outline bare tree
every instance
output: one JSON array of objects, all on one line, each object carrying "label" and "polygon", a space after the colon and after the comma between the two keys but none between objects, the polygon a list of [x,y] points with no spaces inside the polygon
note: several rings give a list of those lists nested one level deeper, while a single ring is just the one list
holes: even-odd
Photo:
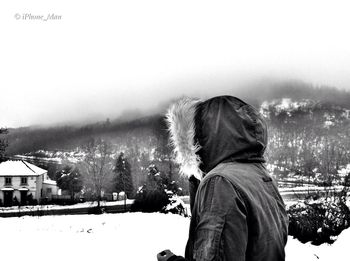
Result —
[{"label": "bare tree", "polygon": [[5,128],[0,128],[0,162],[3,160],[4,160],[5,156],[5,150],[8,145],[7,140],[6,140],[2,138],[1,137],[2,135],[6,135],[8,132],[9,131]]},{"label": "bare tree", "polygon": [[83,161],[81,162],[80,167],[82,174],[83,174],[84,186],[87,191],[91,192],[92,196],[97,200],[98,204],[98,208],[100,208],[100,202],[102,198],[102,193],[112,184],[113,170],[114,167],[113,162],[111,144],[101,139],[90,139],[84,148],[85,156]]}]

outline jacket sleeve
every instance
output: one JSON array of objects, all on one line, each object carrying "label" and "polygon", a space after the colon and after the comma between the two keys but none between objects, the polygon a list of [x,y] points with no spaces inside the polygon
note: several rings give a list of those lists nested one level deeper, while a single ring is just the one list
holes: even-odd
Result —
[{"label": "jacket sleeve", "polygon": [[[220,176],[214,176],[206,181],[201,187],[198,194],[198,221],[197,226],[194,230],[193,254],[193,259],[197,261],[226,260],[230,260],[241,261],[245,260],[245,256],[248,239],[248,232],[245,207],[241,198],[231,183],[226,179]],[[184,257],[178,256],[173,256],[167,261],[188,261]],[[227,242],[223,245],[223,239]],[[228,248],[230,249],[228,254]]]},{"label": "jacket sleeve", "polygon": [[188,260],[181,256],[177,256],[175,255],[171,257],[166,261],[188,261]]},{"label": "jacket sleeve", "polygon": [[197,226],[195,230],[193,250],[193,259],[197,261],[222,260],[233,260],[238,261],[245,260],[246,249],[248,241],[248,231],[245,206],[240,196],[232,184],[225,178],[221,176],[213,176],[205,181],[198,194],[198,219]]},{"label": "jacket sleeve", "polygon": [[191,212],[192,214],[195,199],[196,193],[198,189],[200,182],[199,180],[192,175],[189,179],[189,187],[190,205]]}]

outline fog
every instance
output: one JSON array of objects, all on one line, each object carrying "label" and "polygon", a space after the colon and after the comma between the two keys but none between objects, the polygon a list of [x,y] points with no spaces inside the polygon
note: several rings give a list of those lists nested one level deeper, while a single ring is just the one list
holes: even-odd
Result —
[{"label": "fog", "polygon": [[[0,126],[11,127],[57,124],[71,122],[112,119],[129,112],[142,114],[155,111],[168,101],[182,95],[205,97],[228,93],[238,94],[247,87],[265,80],[274,81],[296,79],[318,85],[326,85],[350,90],[350,37],[348,33],[349,18],[347,2],[306,1],[294,1],[286,4],[281,1],[249,1],[231,2],[142,0],[126,1],[60,1],[4,1],[0,3]],[[42,15],[42,19],[33,18]],[[251,95],[258,95],[258,90]]]}]

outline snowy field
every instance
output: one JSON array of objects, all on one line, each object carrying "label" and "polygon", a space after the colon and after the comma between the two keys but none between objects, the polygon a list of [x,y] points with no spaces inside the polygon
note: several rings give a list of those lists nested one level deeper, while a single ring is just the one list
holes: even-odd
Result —
[{"label": "snowy field", "polygon": [[[62,210],[77,209],[90,208],[98,206],[97,202],[93,202],[89,202],[79,203],[72,205],[63,206],[59,205],[43,205],[29,206],[25,206],[17,207],[19,206],[5,207],[0,207],[0,213],[3,212],[8,212],[17,213],[23,211],[31,211],[33,212],[41,210],[45,211],[46,210]],[[111,201],[107,202],[105,201],[101,201],[101,205],[102,207],[113,206],[117,206],[124,205],[124,203],[128,204],[126,205],[130,205],[135,201],[133,200],[129,200],[129,199],[124,202],[124,200],[116,201]]]},{"label": "snowy field", "polygon": [[[27,217],[15,218],[1,218],[0,223],[1,238],[0,243],[2,250],[0,256],[0,260],[27,260],[44,261],[81,260],[85,261],[92,260],[120,260],[124,261],[143,260],[156,260],[156,253],[168,248],[177,254],[183,254],[188,234],[189,218],[185,218],[178,215],[168,214],[125,213],[125,214],[83,215],[59,216]],[[319,246],[305,245],[290,237],[286,248],[287,261],[298,260],[327,260],[331,261],[348,259],[348,246],[350,242],[350,229],[343,232],[332,246],[326,244]]]}]

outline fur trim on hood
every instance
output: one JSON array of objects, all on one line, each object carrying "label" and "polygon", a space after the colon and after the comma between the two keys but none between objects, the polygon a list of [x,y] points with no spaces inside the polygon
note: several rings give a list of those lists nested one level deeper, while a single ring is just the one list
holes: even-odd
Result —
[{"label": "fur trim on hood", "polygon": [[267,143],[267,126],[265,120],[254,107],[235,97],[231,96],[218,96],[202,102],[196,99],[184,98],[172,105],[169,110],[166,118],[169,126],[170,138],[176,156],[176,160],[180,165],[180,171],[189,177],[193,175],[200,180],[203,176],[203,173],[209,173],[214,167],[223,162],[232,162],[261,163],[265,162],[264,153]]},{"label": "fur trim on hood", "polygon": [[172,145],[173,145],[176,158],[176,162],[180,165],[180,173],[181,173],[189,177],[193,175],[198,179],[201,180],[203,175],[199,167],[201,163],[200,157],[196,154],[200,149],[200,145],[195,142],[195,118],[197,106],[201,101],[199,100],[185,97],[179,100],[170,107],[166,115],[166,120],[168,124],[168,128],[170,133],[170,140]]}]

